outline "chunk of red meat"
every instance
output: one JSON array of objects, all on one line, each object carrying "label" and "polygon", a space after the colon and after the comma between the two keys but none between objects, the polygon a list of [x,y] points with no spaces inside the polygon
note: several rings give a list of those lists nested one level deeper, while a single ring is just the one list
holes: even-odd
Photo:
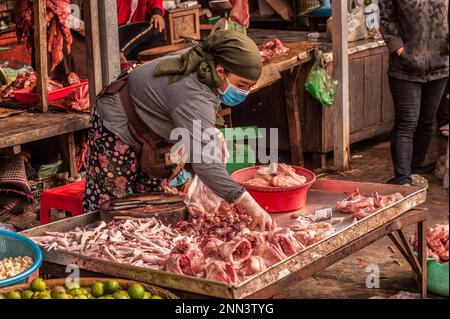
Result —
[{"label": "chunk of red meat", "polygon": [[289,50],[290,49],[283,45],[283,44],[279,39],[275,39],[265,43],[261,46],[260,53],[261,58],[262,62],[265,62],[270,60],[275,56],[280,55],[289,51]]},{"label": "chunk of red meat", "polygon": [[220,256],[220,248],[223,244],[223,241],[219,239],[215,238],[205,238],[201,244],[200,246],[203,254],[206,258],[213,258],[218,259]]},{"label": "chunk of red meat", "polygon": [[404,198],[404,196],[398,192],[393,194],[384,196],[380,196],[376,191],[372,195],[374,202],[375,206],[383,208],[386,207]]},{"label": "chunk of red meat", "polygon": [[77,74],[73,72],[70,72],[67,77],[67,85],[70,86],[72,85],[81,83],[81,81]]},{"label": "chunk of red meat", "polygon": [[334,227],[330,224],[326,222],[312,223],[307,221],[306,219],[298,218],[290,223],[288,227],[294,232],[294,236],[300,244],[306,247],[316,243],[332,235],[335,231]]},{"label": "chunk of red meat", "polygon": [[248,0],[230,0],[231,6],[232,4],[232,9],[230,13],[230,16],[231,20],[245,27],[249,26],[250,17]]},{"label": "chunk of red meat", "polygon": [[[439,263],[443,263],[448,262],[449,258],[449,224],[443,225],[438,224],[433,227],[427,230],[426,234],[427,244],[427,254],[428,258],[433,258]],[[418,241],[417,234],[411,235],[410,242],[417,251]]]},{"label": "chunk of red meat", "polygon": [[252,249],[254,250],[261,246],[265,243],[266,239],[266,233],[264,232],[259,232],[255,231],[243,235],[241,236],[248,240],[251,244]]},{"label": "chunk of red meat", "polygon": [[247,239],[243,238],[238,238],[231,241],[225,243],[219,248],[220,256],[223,258],[230,264],[234,266],[239,266],[248,259],[249,259],[252,253],[252,245]]},{"label": "chunk of red meat", "polygon": [[238,282],[238,277],[235,268],[231,265],[227,263],[219,261],[215,261],[207,260],[207,265],[204,272],[205,274],[205,278],[210,280],[223,282],[229,284],[234,284]]},{"label": "chunk of red meat", "polygon": [[261,248],[261,255],[260,255],[264,260],[266,265],[269,267],[283,260],[287,257],[280,246],[269,242],[265,242]]},{"label": "chunk of red meat", "polygon": [[82,85],[72,90],[65,99],[65,104],[68,109],[86,113],[90,112],[89,94],[89,90],[88,85]]},{"label": "chunk of red meat", "polygon": [[203,260],[204,262],[204,257],[201,251],[195,244],[191,244],[184,241],[181,241],[173,248],[166,262],[165,269],[168,271],[188,275],[195,276],[203,272],[205,266]]},{"label": "chunk of red meat", "polygon": [[254,274],[259,273],[267,268],[265,260],[262,257],[258,256],[251,256],[243,265],[241,270],[245,277],[246,276],[250,276]]},{"label": "chunk of red meat", "polygon": [[284,227],[273,232],[269,234],[269,241],[280,247],[283,251],[286,256],[290,256],[304,249],[303,245],[297,241],[292,230],[287,227]]},{"label": "chunk of red meat", "polygon": [[357,189],[345,199],[336,203],[336,208],[345,213],[351,213],[352,211],[349,205],[360,202],[361,201],[366,199],[367,198],[362,195],[361,195],[358,189]]}]

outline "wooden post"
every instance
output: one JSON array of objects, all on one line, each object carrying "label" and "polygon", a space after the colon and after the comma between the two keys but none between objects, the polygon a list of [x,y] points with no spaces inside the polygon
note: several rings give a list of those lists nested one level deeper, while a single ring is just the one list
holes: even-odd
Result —
[{"label": "wooden post", "polygon": [[100,43],[98,7],[98,0],[92,0],[88,1],[84,1],[83,6],[86,36],[87,58],[89,89],[89,98],[92,106],[97,94],[102,90],[102,79],[101,60]]},{"label": "wooden post", "polygon": [[283,83],[285,91],[285,100],[288,123],[289,134],[292,164],[302,166],[304,165],[303,147],[301,123],[301,108],[302,106],[299,100],[298,84],[298,80],[302,66],[301,64],[286,72],[283,72]]},{"label": "wooden post", "polygon": [[46,13],[46,0],[35,0],[33,3],[34,34],[34,59],[36,67],[38,103],[41,111],[46,112],[48,111],[48,83],[47,38]]},{"label": "wooden post", "polygon": [[350,144],[349,101],[349,75],[348,66],[347,13],[347,1],[332,1],[333,26],[332,35],[333,57],[333,69],[334,79],[338,81],[334,104],[333,108],[334,112],[334,166],[336,170],[344,171],[348,169],[350,152]]},{"label": "wooden post", "polygon": [[116,0],[98,0],[99,24],[99,31],[101,38],[101,50],[103,86],[106,86],[111,82],[120,74],[119,44],[119,42],[117,19]]},{"label": "wooden post", "polygon": [[69,173],[69,177],[76,179],[78,176],[76,165],[76,146],[75,142],[74,133],[72,132],[62,135],[60,135],[59,138],[62,156],[65,167]]}]

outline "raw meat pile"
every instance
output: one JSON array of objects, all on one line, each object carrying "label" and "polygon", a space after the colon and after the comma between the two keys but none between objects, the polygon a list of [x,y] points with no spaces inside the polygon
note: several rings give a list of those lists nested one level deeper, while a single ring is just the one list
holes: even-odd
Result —
[{"label": "raw meat pile", "polygon": [[290,49],[283,45],[283,43],[278,39],[274,39],[263,44],[260,49],[260,53],[262,62],[266,62],[270,60],[276,56],[283,54],[289,51],[289,50]]},{"label": "raw meat pile", "polygon": [[[428,258],[433,258],[439,263],[444,263],[448,262],[449,258],[449,224],[444,225],[438,224],[433,227],[434,228],[427,229],[426,235],[427,241],[427,254]],[[410,237],[410,244],[417,250],[418,242],[417,233]]]},{"label": "raw meat pile", "polygon": [[194,276],[232,284],[236,284],[253,275],[258,273],[315,243],[334,233],[334,228],[328,223],[320,223],[314,224],[305,220],[295,220],[287,227],[278,227],[274,230],[261,232],[254,231],[244,228],[228,241],[224,241],[214,236],[199,236],[190,242],[182,241],[172,250],[167,260],[165,270],[180,274]]},{"label": "raw meat pile", "polygon": [[1,87],[0,92],[0,99],[6,100],[11,99],[14,97],[14,92],[17,90],[26,88],[30,88],[30,90],[37,86],[37,82],[36,73],[34,72],[28,72],[30,71],[23,73],[20,72],[15,80],[8,85],[5,85]]},{"label": "raw meat pile", "polygon": [[295,169],[291,166],[286,164],[280,163],[282,164],[272,164],[268,167],[264,167],[255,172],[254,177],[243,183],[253,186],[268,187],[288,187],[299,186],[304,185],[307,181],[306,177],[300,175],[296,173]]},{"label": "raw meat pile", "polygon": [[188,196],[189,200],[188,204],[190,217],[188,221],[182,221],[175,225],[175,228],[180,231],[195,236],[214,237],[223,241],[227,241],[233,239],[240,230],[249,226],[251,222],[251,218],[248,215],[239,213],[234,206],[224,201],[211,190],[207,187],[196,177],[194,179],[188,192]]},{"label": "raw meat pile", "polygon": [[278,262],[331,235],[336,230],[328,223],[313,223],[304,218],[295,219],[286,227],[277,227],[270,231],[251,231],[247,228],[252,220],[246,214],[241,214],[235,208],[218,197],[198,179],[194,179],[188,194],[190,200],[188,204],[190,215],[189,220],[178,223],[174,228],[181,232],[195,239],[189,243],[183,242],[173,249],[166,263],[166,271],[230,283],[238,283],[246,278],[262,271]]},{"label": "raw meat pile", "polygon": [[353,218],[359,220],[364,218],[372,214],[381,208],[386,207],[404,198],[400,193],[396,193],[389,195],[384,196],[380,196],[377,192],[373,192],[371,197],[366,197],[360,194],[359,190],[357,189],[345,199],[336,203],[337,209],[344,213],[351,213]]},{"label": "raw meat pile", "polygon": [[102,221],[97,225],[84,227],[82,228],[78,227],[71,231],[65,233],[53,232],[46,232],[45,236],[37,237],[30,238],[48,251],[52,250],[69,252],[110,260],[116,262],[157,269],[163,269],[167,256],[180,240],[186,238],[175,230],[165,225],[153,218],[144,219],[125,217],[116,217],[113,221],[108,224]]},{"label": "raw meat pile", "polygon": [[[69,18],[71,14],[70,4],[70,0],[46,0],[47,10],[46,22],[48,33],[48,47],[47,49],[51,59],[50,66],[50,70],[53,71],[58,64],[62,61],[63,57],[64,43],[67,54],[69,54],[72,42],[72,38],[69,23]],[[29,49],[33,46],[34,33],[33,18],[33,1],[29,0],[19,0],[16,2],[15,13],[16,31],[18,40],[26,42]]]},{"label": "raw meat pile", "polygon": [[[16,79],[8,85],[2,86],[0,90],[0,100],[9,100],[14,98],[14,93],[18,90],[27,89],[32,93],[37,93],[37,77],[35,72],[28,72],[24,73],[19,73]],[[89,112],[88,88],[87,85],[73,90],[66,99],[66,106],[74,110],[86,112],[86,107]],[[77,74],[71,72],[62,83],[52,79],[48,79],[47,86],[49,92],[60,89],[66,86],[77,84],[81,82]]]}]

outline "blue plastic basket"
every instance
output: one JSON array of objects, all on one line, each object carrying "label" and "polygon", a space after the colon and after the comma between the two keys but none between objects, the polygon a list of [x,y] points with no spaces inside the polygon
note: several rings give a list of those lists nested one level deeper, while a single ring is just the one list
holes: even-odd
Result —
[{"label": "blue plastic basket", "polygon": [[6,257],[28,256],[33,259],[33,264],[27,270],[20,274],[13,277],[2,280],[0,280],[0,288],[3,287],[26,282],[28,277],[37,271],[42,264],[43,258],[41,251],[38,245],[28,238],[16,233],[4,230],[0,230],[0,260]]}]

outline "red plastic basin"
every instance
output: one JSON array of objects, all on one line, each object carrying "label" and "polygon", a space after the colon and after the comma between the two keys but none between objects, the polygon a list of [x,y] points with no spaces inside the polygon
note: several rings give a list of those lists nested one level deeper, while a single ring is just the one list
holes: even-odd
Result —
[{"label": "red plastic basin", "polygon": [[267,165],[258,166],[241,169],[231,174],[232,178],[246,189],[261,207],[271,213],[276,213],[287,212],[297,210],[305,206],[307,201],[307,196],[308,190],[316,180],[316,175],[309,170],[298,166],[292,166],[295,170],[297,174],[305,176],[307,181],[304,185],[292,187],[266,187],[246,185],[244,182],[252,178],[258,169]]},{"label": "red plastic basin", "polygon": [[[76,84],[48,92],[48,101],[53,101],[64,98],[74,89],[78,87],[88,85],[88,80],[81,80],[81,82]],[[38,98],[37,93],[32,93],[28,87],[24,89],[19,89],[14,92],[14,97],[18,102],[29,103],[38,103]]]}]

